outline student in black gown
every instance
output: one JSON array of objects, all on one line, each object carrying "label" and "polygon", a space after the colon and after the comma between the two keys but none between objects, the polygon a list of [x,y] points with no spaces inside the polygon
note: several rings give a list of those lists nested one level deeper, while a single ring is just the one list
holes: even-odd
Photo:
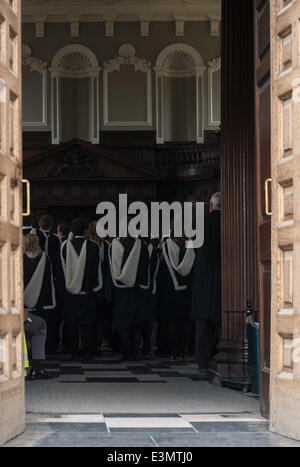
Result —
[{"label": "student in black gown", "polygon": [[190,315],[192,283],[192,273],[195,256],[193,248],[186,248],[186,243],[184,238],[176,238],[171,236],[171,238],[165,238],[162,242],[162,248],[161,263],[158,278],[157,303],[158,303],[157,318],[162,329],[165,329],[166,344],[168,356],[172,359],[177,357],[184,358],[188,358],[192,324]]},{"label": "student in black gown", "polygon": [[196,322],[195,340],[196,354],[196,359],[203,376],[205,376],[209,361],[217,352],[217,347],[221,322],[221,197],[220,193],[215,193],[212,197],[210,203],[210,213],[205,216],[204,229],[204,243],[202,247],[196,250],[196,254],[193,283],[192,310],[192,315]]},{"label": "student in black gown", "polygon": [[142,348],[142,355],[150,355],[153,353],[152,344],[152,340],[156,314],[156,300],[157,278],[160,262],[160,238],[153,238],[151,236],[147,239],[145,239],[146,245],[147,243],[150,259],[150,287],[151,293],[149,299],[149,303],[150,311],[149,318],[144,322],[142,332],[142,339],[143,343]]},{"label": "student in black gown", "polygon": [[97,294],[102,287],[103,282],[102,277],[101,262],[101,258],[99,245],[87,238],[88,230],[88,222],[82,218],[77,218],[72,222],[71,229],[71,233],[68,240],[61,247],[60,277],[59,284],[64,284],[64,289],[59,288],[59,294],[64,294],[64,320],[68,326],[69,346],[74,358],[78,358],[80,353],[79,348],[80,337],[83,345],[83,358],[90,359],[95,348],[94,333],[94,328],[97,318],[98,309],[97,304]]},{"label": "student in black gown", "polygon": [[69,223],[62,221],[57,227],[57,235],[60,240],[61,244],[68,239],[68,236],[71,230]]},{"label": "student in black gown", "polygon": [[128,238],[117,238],[113,240],[109,250],[109,256],[111,272],[111,276],[114,284],[114,297],[112,315],[112,323],[113,329],[117,330],[119,334],[121,342],[121,350],[123,360],[133,359],[137,361],[140,357],[140,348],[143,324],[149,317],[151,313],[150,298],[151,300],[150,276],[149,272],[150,264],[149,252],[146,243],[140,238]]},{"label": "student in black gown", "polygon": [[105,245],[103,240],[98,235],[96,230],[97,224],[96,220],[89,223],[88,234],[88,238],[99,246],[100,250],[101,263],[102,267],[103,285],[102,289],[97,293],[97,305],[98,309],[96,325],[94,329],[95,333],[95,338],[96,348],[94,349],[94,353],[100,355],[101,351],[102,342],[109,322],[111,317],[110,316],[109,309],[106,305],[104,298],[104,283],[106,274],[105,253]]},{"label": "student in black gown", "polygon": [[24,279],[24,307],[27,317],[25,329],[29,335],[33,337],[32,354],[32,368],[28,379],[48,379],[50,376],[42,369],[42,361],[45,360],[45,345],[47,333],[47,327],[46,323],[50,314],[52,313],[56,305],[55,298],[55,294],[51,263],[46,253],[41,250],[37,236],[33,234],[28,234],[24,236],[23,271]]},{"label": "student in black gown", "polygon": [[[39,228],[32,231],[38,236],[41,249],[49,256],[52,265],[55,287],[56,283],[57,270],[56,270],[60,252],[60,241],[58,237],[52,230],[54,221],[52,217],[48,215],[42,215],[39,220]],[[48,331],[47,334],[46,350],[47,354],[52,355],[56,354],[59,344],[59,331],[61,318],[59,309],[56,309],[49,317],[47,324]]]},{"label": "student in black gown", "polygon": [[54,222],[53,218],[49,215],[42,215],[39,220],[39,227],[36,231],[37,236],[38,236],[41,248],[49,257],[52,263],[54,276],[56,275],[56,266],[59,255],[60,249],[60,240],[56,234],[52,232]]},{"label": "student in black gown", "polygon": [[[58,224],[57,229],[57,235],[60,241],[61,245],[66,241],[71,230],[71,225],[67,222],[63,221]],[[61,324],[63,320],[63,295],[57,295],[57,307],[56,311],[58,315],[57,318],[57,335],[59,335],[60,331]],[[68,329],[67,324],[63,321],[62,328],[62,340],[61,342],[62,348],[65,353],[69,353],[68,350]],[[57,259],[60,263],[60,249],[59,254]],[[58,266],[59,268],[59,263]]]}]

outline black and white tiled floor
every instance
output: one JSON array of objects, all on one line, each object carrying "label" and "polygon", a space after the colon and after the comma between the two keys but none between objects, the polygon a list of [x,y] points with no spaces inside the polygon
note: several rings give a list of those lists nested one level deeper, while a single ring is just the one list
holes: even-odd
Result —
[{"label": "black and white tiled floor", "polygon": [[177,378],[186,378],[193,381],[201,381],[201,377],[196,363],[192,361],[178,360],[156,359],[152,358],[144,359],[140,361],[122,362],[118,358],[112,359],[96,357],[91,361],[86,362],[80,361],[71,361],[66,358],[50,357],[45,364],[45,368],[56,377],[60,383],[161,383],[166,383]]},{"label": "black and white tiled floor", "polygon": [[7,444],[6,447],[130,447],[138,448],[149,447],[155,448],[160,447],[247,447],[269,447],[274,446],[299,447],[300,443],[268,432],[268,422],[255,413],[246,413],[221,414],[100,414],[27,414],[26,432]]},{"label": "black and white tiled floor", "polygon": [[92,361],[71,361],[66,356],[48,358],[44,367],[54,375],[55,379],[44,381],[32,381],[26,383],[26,404],[27,410],[26,431],[5,446],[10,447],[54,447],[58,446],[75,447],[180,447],[235,446],[300,446],[300,443],[269,433],[269,423],[259,415],[259,403],[258,399],[227,388],[216,387],[201,379],[196,363],[192,361],[177,360],[173,361],[163,358],[146,358],[140,361],[121,362],[120,358],[108,356],[94,358]]}]

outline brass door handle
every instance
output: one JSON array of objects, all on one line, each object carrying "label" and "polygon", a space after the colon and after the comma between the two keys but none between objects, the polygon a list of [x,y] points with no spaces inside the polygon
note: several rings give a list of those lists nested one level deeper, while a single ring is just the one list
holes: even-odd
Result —
[{"label": "brass door handle", "polygon": [[269,183],[273,182],[271,178],[267,178],[265,182],[265,211],[267,216],[271,216],[272,214],[272,213],[269,208]]},{"label": "brass door handle", "polygon": [[22,213],[23,217],[29,216],[30,214],[30,184],[29,180],[23,179],[22,182],[23,183],[26,185],[26,194],[27,202],[26,211]]}]

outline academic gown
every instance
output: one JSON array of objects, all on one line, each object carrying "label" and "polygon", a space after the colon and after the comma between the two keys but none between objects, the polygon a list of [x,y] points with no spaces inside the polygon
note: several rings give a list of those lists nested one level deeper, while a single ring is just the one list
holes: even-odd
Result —
[{"label": "academic gown", "polygon": [[48,255],[50,259],[52,264],[53,272],[54,277],[56,277],[57,262],[59,257],[60,252],[61,242],[59,238],[56,234],[48,232],[43,232],[39,229],[36,229],[36,235],[38,236],[39,240],[40,247],[44,252],[46,248],[46,237],[48,237],[48,249],[46,252]]},{"label": "academic gown", "polygon": [[[161,254],[161,259],[157,282],[157,311],[156,320],[161,324],[166,324],[170,322],[174,322],[179,324],[189,320],[190,318],[191,300],[193,269],[188,276],[183,277],[174,270],[174,273],[180,286],[186,285],[187,287],[182,290],[176,290],[163,254]],[[180,262],[187,250],[182,249],[180,255]]]},{"label": "academic gown", "polygon": [[[53,280],[52,273],[51,263],[47,255],[46,260],[41,289],[37,302],[32,313],[36,314],[46,320],[51,310],[44,308],[55,307],[55,303],[53,302],[52,287]],[[40,261],[42,258],[42,254],[39,255],[33,258],[28,257],[25,252],[23,255],[23,272],[24,288],[25,290],[38,266]],[[24,301],[24,307],[29,308],[27,303]]]},{"label": "academic gown", "polygon": [[[72,325],[79,326],[86,326],[92,324],[96,321],[98,312],[97,303],[97,294],[92,290],[98,286],[98,271],[100,258],[99,251],[99,246],[94,242],[87,240],[87,244],[86,261],[83,280],[82,283],[81,292],[85,292],[85,294],[73,294],[69,292],[64,288],[64,301],[63,316],[66,323]],[[80,255],[81,250],[86,239],[84,238],[75,238],[71,241],[77,254]],[[65,283],[61,262],[60,263],[58,276],[60,283]],[[62,247],[62,254],[65,261],[66,259],[66,243]],[[60,286],[59,292],[61,295],[62,291]]]},{"label": "academic gown", "polygon": [[[145,242],[141,239],[141,248],[139,261],[137,271],[136,281],[134,287],[128,287],[124,288],[114,287],[114,295],[112,315],[112,324],[113,328],[121,332],[128,332],[131,327],[142,325],[149,317],[151,313],[151,293],[150,282],[149,284],[149,288],[144,289],[139,286],[142,285],[148,284],[149,278],[149,255],[148,248]],[[131,247],[127,249],[125,249],[122,261],[122,269],[131,251]]]},{"label": "academic gown", "polygon": [[23,236],[28,235],[26,234],[30,234],[33,229],[33,227],[31,226],[25,227],[25,225],[22,229]]},{"label": "academic gown", "polygon": [[100,305],[101,311],[101,321],[110,321],[112,317],[112,308],[114,289],[109,263],[109,242],[103,239],[103,249],[104,247],[102,266],[103,282],[103,286],[100,297],[101,301]]},{"label": "academic gown", "polygon": [[204,319],[209,319],[216,322],[220,322],[221,318],[221,211],[215,210],[205,216],[204,233],[204,245],[195,251],[196,255],[194,270],[192,304],[192,316],[195,320]]}]

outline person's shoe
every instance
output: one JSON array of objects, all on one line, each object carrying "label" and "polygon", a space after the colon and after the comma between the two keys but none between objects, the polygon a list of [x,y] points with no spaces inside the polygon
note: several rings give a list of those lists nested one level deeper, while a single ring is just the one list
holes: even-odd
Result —
[{"label": "person's shoe", "polygon": [[26,378],[27,381],[52,379],[55,377],[53,375],[48,373],[43,369],[42,368],[40,369],[31,369],[30,373],[29,374]]}]

